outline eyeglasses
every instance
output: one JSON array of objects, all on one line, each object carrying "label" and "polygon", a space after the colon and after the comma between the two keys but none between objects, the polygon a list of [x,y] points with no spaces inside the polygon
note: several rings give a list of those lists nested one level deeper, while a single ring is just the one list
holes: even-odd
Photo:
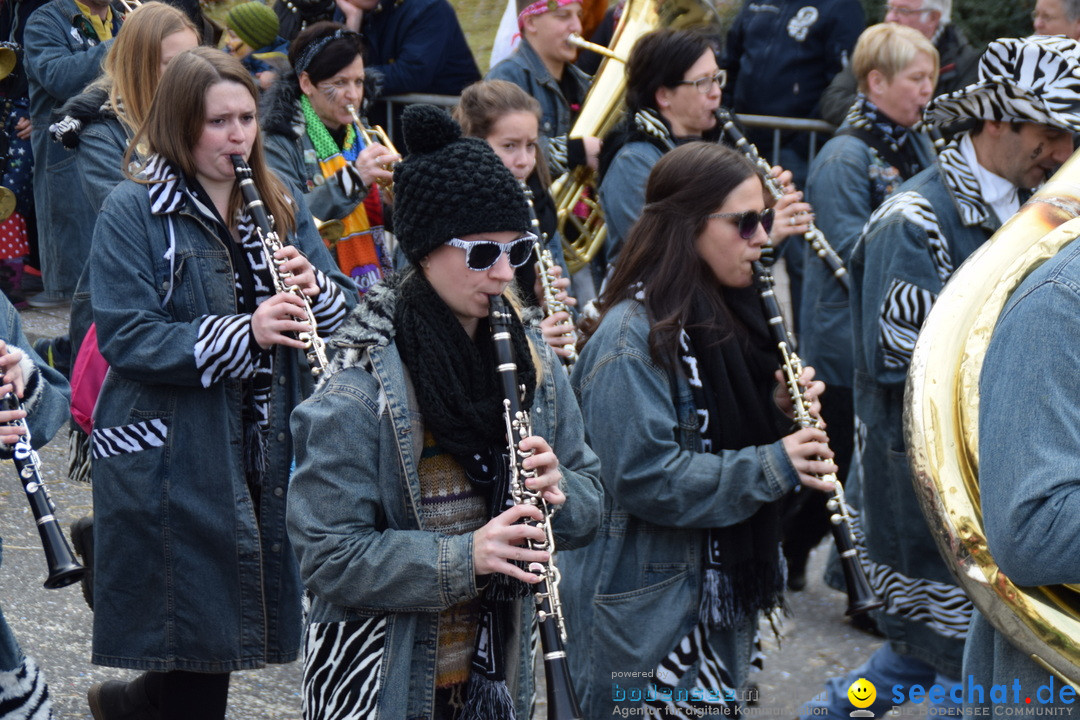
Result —
[{"label": "eyeglasses", "polygon": [[711,91],[714,84],[718,85],[721,90],[726,86],[726,70],[720,69],[713,75],[693,80],[688,80],[680,81],[677,85],[693,85],[698,93],[705,95]]},{"label": "eyeglasses", "polygon": [[905,17],[916,15],[920,15],[931,11],[925,8],[916,9],[907,8],[890,4],[886,4],[886,13],[892,12]]},{"label": "eyeglasses", "polygon": [[522,266],[530,259],[534,245],[538,240],[537,236],[531,233],[527,233],[522,236],[508,243],[501,243],[490,240],[474,240],[470,241],[452,238],[444,244],[463,249],[465,253],[466,264],[472,271],[484,271],[489,269],[497,263],[501,254],[506,253],[510,265],[515,268]]},{"label": "eyeglasses", "polygon": [[748,211],[740,213],[711,213],[708,218],[736,219],[740,237],[745,240],[753,239],[759,223],[767,235],[772,230],[775,214],[771,207],[761,212],[755,211]]}]

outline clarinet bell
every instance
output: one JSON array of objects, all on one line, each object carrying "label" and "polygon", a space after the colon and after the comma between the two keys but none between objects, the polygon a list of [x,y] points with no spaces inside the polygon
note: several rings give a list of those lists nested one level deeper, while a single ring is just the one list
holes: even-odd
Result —
[{"label": "clarinet bell", "polygon": [[48,567],[48,575],[44,583],[45,589],[59,589],[80,581],[86,573],[86,568],[78,562],[71,548],[58,523],[53,522],[38,525],[45,553]]},{"label": "clarinet bell", "polygon": [[848,603],[845,613],[846,617],[862,614],[883,607],[884,603],[874,592],[870,586],[865,574],[856,570],[858,558],[854,556],[846,558],[841,554],[841,564],[847,589]]}]

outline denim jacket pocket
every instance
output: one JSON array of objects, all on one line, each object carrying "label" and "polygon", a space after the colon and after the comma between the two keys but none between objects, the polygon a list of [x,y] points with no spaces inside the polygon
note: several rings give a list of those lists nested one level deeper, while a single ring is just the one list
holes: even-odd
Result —
[{"label": "denim jacket pocket", "polygon": [[592,630],[594,685],[606,678],[609,682],[613,673],[637,671],[647,673],[653,670],[665,654],[670,651],[672,643],[688,632],[687,618],[693,616],[690,598],[696,597],[688,567],[677,563],[663,563],[644,568],[646,577],[658,577],[665,572],[675,572],[659,582],[630,591],[614,594],[597,594],[594,599],[594,620]]},{"label": "denim jacket pocket", "polygon": [[168,440],[170,422],[163,418],[155,418],[119,426],[109,427],[95,427],[92,432],[92,458],[98,460],[165,448]]}]

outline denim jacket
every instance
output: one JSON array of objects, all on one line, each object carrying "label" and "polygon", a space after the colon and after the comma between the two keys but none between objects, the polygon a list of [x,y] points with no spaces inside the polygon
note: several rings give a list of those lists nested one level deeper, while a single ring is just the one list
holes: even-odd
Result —
[{"label": "denim jacket", "polygon": [[[817,226],[846,265],[871,213],[907,179],[860,138],[848,134],[831,138],[822,148],[812,163],[806,190],[807,201],[813,205]],[[799,353],[803,360],[816,369],[818,378],[830,386],[852,387],[854,381],[852,328],[847,292],[833,277],[826,264],[811,257],[805,264],[802,291]],[[911,141],[917,141],[916,151],[923,167],[931,166],[933,155],[929,140],[922,133],[909,135]],[[840,129],[850,128],[851,122],[845,122]]]},{"label": "denim jacket", "polygon": [[[103,59],[112,41],[100,43],[95,38],[87,39],[73,24],[73,18],[82,18],[74,0],[53,0],[35,11],[29,18],[24,36],[26,69],[29,85],[33,153],[35,158],[34,189],[46,292],[64,296],[71,296],[90,253],[94,212],[85,197],[73,155],[53,139],[48,131],[53,113],[61,104],[79,93],[98,76]],[[113,34],[118,31],[120,15],[114,10]]]},{"label": "denim jacket", "polygon": [[[516,51],[493,67],[484,78],[488,80],[504,80],[516,84],[537,100],[541,105],[540,139],[544,154],[551,167],[553,177],[567,170],[566,151],[567,137],[572,125],[573,111],[559,86],[559,82],[553,77],[537,53],[526,40],[522,39]],[[564,70],[581,89],[581,97],[585,96],[591,82],[591,78],[573,64],[567,64]]]},{"label": "denim jacket", "polygon": [[[596,539],[589,547],[562,555],[564,599],[571,621],[569,655],[586,718],[610,717],[616,709],[612,673],[625,673],[619,689],[643,688],[651,673],[698,621],[707,528],[732,525],[748,518],[764,504],[784,498],[798,483],[798,476],[780,442],[717,453],[703,452],[690,386],[683,375],[674,376],[651,360],[648,345],[649,322],[642,304],[627,300],[612,308],[585,346],[571,377],[580,398],[588,442],[601,459],[605,514]],[[710,633],[709,640],[731,674],[737,689],[745,682],[756,621],[732,629]]]},{"label": "denim jacket", "polygon": [[[1076,471],[1080,449],[1076,428],[1080,427],[1080,405],[1076,380],[1080,367],[1080,349],[1074,329],[1080,313],[1080,243],[1072,242],[1035,271],[1016,289],[1000,316],[984,359],[979,386],[979,483],[988,547],[1002,572],[1020,586],[1037,586],[1080,582],[1080,564],[1075,549],[1077,510],[1069,510],[1080,502]],[[986,687],[1019,679],[1024,692],[1029,695],[1053,678],[977,613],[973,619],[964,658],[964,674]],[[1022,408],[1024,422],[1016,423],[1016,415]]]},{"label": "denim jacket", "polygon": [[[302,352],[275,345],[263,485],[250,491],[240,450],[244,446],[242,381],[228,377],[205,386],[194,355],[201,323],[206,317],[238,314],[235,283],[230,254],[186,190],[164,211],[152,214],[148,186],[127,179],[109,195],[98,219],[90,270],[90,286],[100,352],[110,365],[95,411],[93,475],[96,552],[93,663],[112,666],[167,671],[223,672],[295,660],[300,644],[302,587],[285,530],[285,504],[293,445],[287,424],[290,412],[311,389],[312,379]],[[302,196],[296,196],[298,231],[290,240],[345,293],[346,304],[352,304],[351,282],[338,271],[309,219]]]},{"label": "denim jacket", "polygon": [[608,264],[613,265],[631,228],[637,220],[645,203],[645,188],[649,174],[654,166],[663,156],[664,152],[657,144],[646,141],[634,141],[626,144],[618,151],[604,175],[599,190],[599,196],[607,228],[607,238],[605,242],[605,257]]},{"label": "denim jacket", "polygon": [[[21,363],[25,385],[21,406],[27,413],[26,421],[31,432],[31,443],[34,448],[40,448],[51,440],[69,416],[70,388],[64,376],[41,359],[33,349],[23,330],[19,313],[4,294],[0,294],[0,338],[10,350],[16,348],[23,352],[24,358]],[[10,446],[0,445],[0,458],[11,459],[11,450]]]},{"label": "denim jacket", "polygon": [[[368,653],[356,684],[367,687],[365,714],[385,720],[433,718],[438,612],[480,593],[473,567],[473,534],[447,535],[425,531],[420,515],[421,493],[418,469],[423,441],[423,426],[409,375],[398,354],[391,322],[397,291],[382,282],[373,288],[330,342],[335,358],[325,381],[292,415],[297,457],[288,506],[288,527],[306,586],[314,597],[309,615],[309,644],[337,628],[346,633],[351,623],[367,622],[364,645]],[[547,438],[559,459],[567,501],[552,516],[557,548],[568,550],[590,542],[599,523],[601,506],[598,459],[584,442],[581,416],[565,373],[535,332],[530,339],[543,356],[543,380],[538,384],[531,414],[534,434]],[[520,718],[526,718],[534,689],[529,627],[534,610],[531,600],[519,603],[507,641],[507,680]]]},{"label": "denim jacket", "polygon": [[873,214],[852,255],[850,270],[852,277],[851,302],[855,349],[855,379],[856,449],[849,481],[859,485],[867,550],[870,560],[879,566],[883,580],[875,589],[889,603],[881,617],[881,628],[899,651],[916,656],[950,677],[959,677],[964,636],[972,607],[943,562],[922,513],[911,480],[903,431],[904,388],[912,350],[924,319],[953,270],[999,228],[1001,222],[981,198],[975,176],[954,142],[943,150],[936,165],[908,180]]}]

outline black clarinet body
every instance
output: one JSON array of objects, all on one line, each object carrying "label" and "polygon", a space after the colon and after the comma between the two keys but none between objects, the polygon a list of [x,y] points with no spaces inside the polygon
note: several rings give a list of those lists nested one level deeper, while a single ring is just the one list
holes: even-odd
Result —
[{"label": "black clarinet body", "polygon": [[312,310],[310,298],[302,292],[298,286],[285,284],[284,280],[293,275],[280,269],[280,263],[273,254],[284,246],[274,227],[273,218],[269,215],[252,178],[252,171],[241,155],[230,155],[246,209],[255,223],[261,242],[265,259],[273,279],[276,292],[288,292],[303,300],[306,310],[306,321],[311,328],[310,332],[299,333],[298,338],[305,343],[305,353],[312,375],[318,377],[325,370],[327,363],[324,341],[319,337],[316,319]]},{"label": "black clarinet body", "polygon": [[[51,498],[41,475],[41,461],[31,444],[31,434],[24,418],[8,424],[27,429],[14,446],[13,461],[21,481],[37,526],[47,561],[48,574],[43,586],[48,589],[62,588],[79,581],[87,571],[76,559],[55,515],[55,505]],[[0,407],[5,410],[16,410],[22,408],[19,399],[12,393],[7,393],[0,401]]]},{"label": "black clarinet body", "polygon": [[[830,527],[839,555],[848,593],[848,604],[845,615],[853,615],[863,613],[883,606],[883,602],[873,591],[860,562],[851,527],[851,518],[842,485],[833,473],[821,477],[834,485],[827,506],[831,513]],[[785,383],[795,411],[795,420],[800,428],[819,427],[819,422],[809,412],[809,403],[806,399],[799,381],[803,368],[801,360],[795,352],[792,338],[787,329],[774,290],[773,279],[767,268],[759,262],[754,262],[753,267],[755,278],[771,332],[780,354]]]},{"label": "black clarinet body", "polygon": [[519,442],[532,434],[531,421],[528,413],[521,408],[519,386],[510,335],[511,309],[504,298],[496,296],[490,299],[490,322],[499,374],[504,396],[504,413],[510,457],[510,492],[516,504],[532,504],[541,510],[543,520],[531,523],[544,528],[545,542],[528,541],[529,549],[549,552],[553,558],[545,563],[532,563],[528,569],[542,578],[535,586],[534,596],[546,677],[548,713],[549,720],[579,720],[582,716],[571,679],[565,647],[566,629],[558,587],[559,572],[554,562],[554,538],[547,505],[540,493],[526,488],[525,481],[536,473],[521,466],[528,454],[519,451]]},{"label": "black clarinet body", "polygon": [[[770,176],[772,169],[768,162],[763,159],[757,149],[738,128],[733,118],[725,108],[718,108],[715,116],[734,147],[741,152],[757,167],[763,172],[766,188],[774,199],[778,199],[786,193],[776,180]],[[811,220],[804,237],[814,254],[824,262],[833,276],[846,290],[850,290],[850,281],[842,260],[829,243],[824,235]]]}]

